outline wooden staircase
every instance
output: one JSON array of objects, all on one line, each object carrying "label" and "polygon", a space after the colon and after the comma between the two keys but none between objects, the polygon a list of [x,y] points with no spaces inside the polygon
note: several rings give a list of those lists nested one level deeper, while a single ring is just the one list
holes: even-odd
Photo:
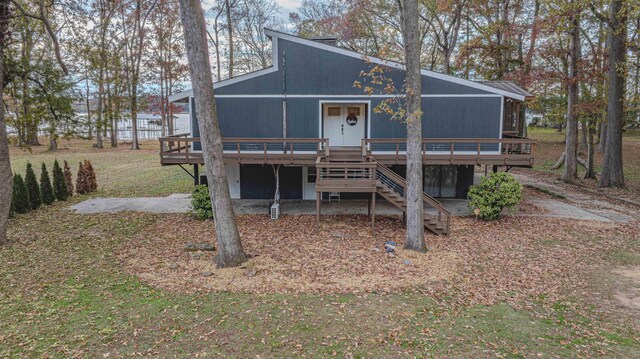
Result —
[{"label": "wooden staircase", "polygon": [[[407,208],[405,195],[406,183],[405,179],[375,160],[369,152],[364,152],[359,148],[331,148],[328,156],[319,155],[316,163],[317,175],[316,192],[351,192],[376,193],[384,198],[392,204],[406,213]],[[429,230],[438,235],[447,235],[449,231],[451,214],[436,199],[423,192],[422,197],[424,209],[424,226]]]},{"label": "wooden staircase", "polygon": [[[377,163],[376,174],[376,185],[377,193],[405,213],[407,208],[405,195],[406,181],[400,176],[382,164]],[[448,235],[450,227],[450,212],[444,208],[442,204],[434,198],[423,192],[422,197],[424,209],[424,218],[423,222],[425,227],[434,233],[440,235]]]}]

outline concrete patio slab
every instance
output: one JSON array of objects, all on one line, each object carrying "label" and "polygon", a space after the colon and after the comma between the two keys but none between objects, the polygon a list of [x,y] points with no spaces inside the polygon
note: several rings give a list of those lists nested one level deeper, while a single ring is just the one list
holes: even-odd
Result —
[{"label": "concrete patio slab", "polygon": [[[191,210],[189,194],[175,194],[161,198],[156,197],[144,198],[94,198],[75,205],[69,208],[79,214],[112,213],[126,211],[157,213],[186,213]],[[329,215],[344,215],[367,214],[367,200],[344,200],[342,201],[322,202],[322,213]],[[271,200],[259,200],[237,199],[232,201],[236,214],[268,214]],[[305,214],[315,214],[315,200],[281,200],[281,213],[294,215]],[[466,200],[451,199],[441,201],[446,208],[451,211],[453,215],[460,216],[470,215]],[[384,200],[378,200],[376,204],[376,215],[400,215],[401,211]]]}]

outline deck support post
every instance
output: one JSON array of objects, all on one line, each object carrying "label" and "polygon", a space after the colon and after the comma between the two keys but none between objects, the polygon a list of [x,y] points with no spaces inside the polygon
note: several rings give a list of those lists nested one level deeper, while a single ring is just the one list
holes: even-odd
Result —
[{"label": "deck support post", "polygon": [[193,174],[194,180],[194,186],[196,186],[200,184],[199,181],[199,165],[194,163],[193,168],[194,176]]},{"label": "deck support post", "polygon": [[320,222],[321,208],[321,204],[322,192],[316,192],[316,228],[318,232],[320,229]]},{"label": "deck support post", "polygon": [[372,233],[375,237],[375,211],[376,193],[374,192],[372,193],[371,202],[371,219]]}]

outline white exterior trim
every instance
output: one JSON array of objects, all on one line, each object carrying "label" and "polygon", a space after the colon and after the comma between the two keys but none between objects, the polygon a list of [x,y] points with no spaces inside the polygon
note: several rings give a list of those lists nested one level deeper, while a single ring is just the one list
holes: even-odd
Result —
[{"label": "white exterior trim", "polygon": [[[395,97],[394,95],[376,94],[368,95],[364,94],[344,95],[333,95],[325,94],[327,95],[305,94],[287,94],[286,98],[388,98]],[[505,96],[496,94],[422,94],[421,98],[501,98]],[[284,94],[257,94],[253,95],[249,94],[230,94],[226,95],[216,95],[215,98],[285,98]]]}]

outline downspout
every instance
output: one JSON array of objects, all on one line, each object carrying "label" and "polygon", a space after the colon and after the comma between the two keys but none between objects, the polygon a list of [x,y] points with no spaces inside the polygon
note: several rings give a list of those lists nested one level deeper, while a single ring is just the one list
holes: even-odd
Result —
[{"label": "downspout", "polygon": [[[286,53],[286,49],[282,54],[282,63],[283,61],[282,68],[283,87],[282,116],[282,137],[287,139],[287,106],[286,75],[286,59],[285,57]],[[283,150],[286,154],[286,143],[283,143]]]}]

